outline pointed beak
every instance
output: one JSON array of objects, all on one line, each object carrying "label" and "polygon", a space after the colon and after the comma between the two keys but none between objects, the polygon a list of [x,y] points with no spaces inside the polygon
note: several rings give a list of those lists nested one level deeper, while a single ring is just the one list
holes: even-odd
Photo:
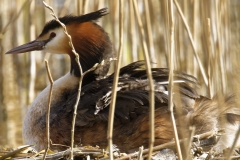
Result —
[{"label": "pointed beak", "polygon": [[39,41],[36,40],[32,41],[28,43],[22,45],[14,48],[10,50],[7,52],[5,53],[8,54],[16,54],[28,52],[38,50],[43,50],[46,43],[45,41]]}]

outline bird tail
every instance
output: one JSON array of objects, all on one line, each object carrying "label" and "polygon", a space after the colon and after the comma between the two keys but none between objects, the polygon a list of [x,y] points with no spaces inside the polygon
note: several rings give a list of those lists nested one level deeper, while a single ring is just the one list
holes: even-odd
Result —
[{"label": "bird tail", "polygon": [[[237,97],[233,94],[224,97],[220,95],[216,95],[213,99],[211,99],[204,97],[197,99],[193,107],[193,111],[192,112],[188,114],[188,121],[190,126],[195,126],[196,130],[196,134],[201,134],[210,131],[215,130],[224,129],[225,133],[219,138],[218,142],[214,145],[213,150],[214,148],[215,152],[220,153],[225,149],[231,147],[237,135],[236,134],[239,129],[240,125],[240,107],[236,104]],[[237,146],[240,146],[240,138],[237,142]]]}]

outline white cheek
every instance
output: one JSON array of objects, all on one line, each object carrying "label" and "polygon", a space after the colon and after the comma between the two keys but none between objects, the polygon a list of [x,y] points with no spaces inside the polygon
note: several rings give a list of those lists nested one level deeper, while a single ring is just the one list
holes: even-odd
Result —
[{"label": "white cheek", "polygon": [[50,41],[45,45],[44,51],[52,53],[61,54],[65,54],[64,52],[64,48],[68,45],[67,41],[67,37],[63,31],[62,27],[57,29],[56,29],[52,32],[56,33],[56,36]]}]

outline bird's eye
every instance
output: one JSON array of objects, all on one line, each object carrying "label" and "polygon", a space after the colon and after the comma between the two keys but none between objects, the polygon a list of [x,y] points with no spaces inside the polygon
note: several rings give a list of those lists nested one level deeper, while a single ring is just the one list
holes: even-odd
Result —
[{"label": "bird's eye", "polygon": [[51,39],[55,37],[56,35],[56,33],[52,32],[51,33],[49,38]]}]

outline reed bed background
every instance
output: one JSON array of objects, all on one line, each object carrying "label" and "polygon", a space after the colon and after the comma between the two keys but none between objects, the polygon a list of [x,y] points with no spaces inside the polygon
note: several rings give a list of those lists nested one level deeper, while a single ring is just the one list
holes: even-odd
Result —
[{"label": "reed bed background", "polygon": [[[48,59],[54,80],[64,75],[69,69],[70,62],[67,56],[63,55],[53,55],[48,53],[32,52],[31,54],[5,55],[5,52],[12,48],[35,39],[40,33],[45,23],[53,18],[44,6],[41,0],[1,0],[0,7],[0,117],[0,146],[5,146],[16,147],[23,144],[22,135],[22,121],[27,109],[38,93],[44,89],[49,83],[44,63],[44,59]],[[193,75],[199,79],[200,86],[198,89],[201,94],[210,97],[217,93],[225,94],[230,93],[239,93],[239,70],[240,46],[239,48],[240,36],[240,1],[236,0],[177,0],[191,32],[197,53],[203,66],[204,73],[208,81],[204,81],[203,74],[200,70],[188,33],[185,28],[182,19],[174,4],[173,13],[175,28],[174,69],[182,71]],[[160,1],[154,0],[137,0],[138,6],[140,12],[146,38],[148,49],[153,67],[169,67],[170,36],[169,15],[169,0],[164,0]],[[108,32],[114,45],[115,53],[118,53],[119,43],[119,20],[118,1],[104,0],[46,0],[47,3],[52,6],[59,17],[69,14],[73,14],[78,15],[90,12],[105,7],[109,7],[109,14],[100,19],[98,23]],[[123,24],[124,40],[122,66],[134,61],[144,58],[143,53],[143,49],[140,36],[140,32],[134,12],[132,1],[124,0]],[[113,65],[111,72],[115,69]]]}]

